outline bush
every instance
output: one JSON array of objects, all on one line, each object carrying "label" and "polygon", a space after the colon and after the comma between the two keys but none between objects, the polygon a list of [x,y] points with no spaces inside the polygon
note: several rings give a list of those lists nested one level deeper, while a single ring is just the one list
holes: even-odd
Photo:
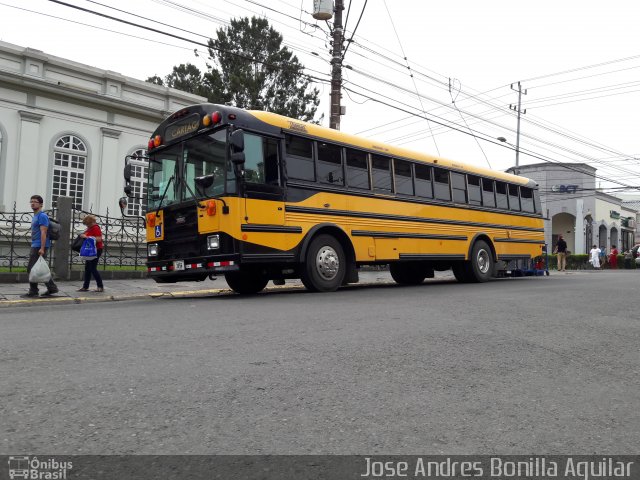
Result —
[{"label": "bush", "polygon": [[[580,270],[593,269],[592,265],[589,262],[589,254],[571,254],[567,256],[567,269],[572,270]],[[618,269],[636,269],[637,267],[636,262],[631,258],[625,259],[625,255],[620,254],[617,256],[618,264]],[[557,269],[557,256],[553,254],[548,255],[549,269]],[[601,264],[601,268],[606,269],[610,269],[610,263]]]}]

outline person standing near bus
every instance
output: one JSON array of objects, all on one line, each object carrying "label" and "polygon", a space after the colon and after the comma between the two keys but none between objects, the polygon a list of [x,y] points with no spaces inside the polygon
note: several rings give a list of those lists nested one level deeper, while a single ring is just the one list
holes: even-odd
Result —
[{"label": "person standing near bus", "polygon": [[567,244],[562,235],[559,235],[558,241],[556,245],[555,253],[557,254],[557,267],[558,271],[566,271],[566,258]]},{"label": "person standing near bus", "polygon": [[[33,195],[30,199],[30,205],[34,213],[31,226],[31,245],[27,270],[28,274],[37,261],[40,256],[46,259],[47,250],[51,248],[51,241],[48,236],[49,220],[48,215],[42,211],[43,205],[43,198],[39,195]],[[52,277],[45,285],[47,289],[43,296],[53,295],[59,291]],[[30,287],[28,293],[22,295],[22,297],[38,297],[38,283],[30,283]]]},{"label": "person standing near bus", "polygon": [[611,251],[609,256],[609,260],[610,268],[613,269],[617,269],[617,257],[619,253],[616,247],[616,245],[612,245]]}]

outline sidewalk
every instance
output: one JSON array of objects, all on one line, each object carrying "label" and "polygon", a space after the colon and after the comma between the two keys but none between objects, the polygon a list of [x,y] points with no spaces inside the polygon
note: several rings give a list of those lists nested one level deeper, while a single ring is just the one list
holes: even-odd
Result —
[{"label": "sidewalk", "polygon": [[[82,281],[62,281],[56,282],[60,291],[52,297],[21,298],[21,295],[27,292],[29,287],[27,283],[0,284],[0,308],[7,307],[68,303],[86,303],[140,299],[167,296],[175,297],[186,296],[206,296],[232,293],[223,276],[218,276],[215,281],[207,280],[200,282],[183,282],[171,284],[158,284],[150,278],[113,280],[104,280],[104,292],[98,293],[93,291],[96,287],[94,279],[91,283],[90,292],[80,292],[76,291],[82,286]],[[359,285],[387,283],[394,283],[388,271],[362,271],[360,275]],[[271,281],[267,286],[265,291],[280,289],[305,289],[300,280],[294,279],[286,281],[285,285],[275,286]],[[40,293],[44,293],[47,289],[40,283]]]}]

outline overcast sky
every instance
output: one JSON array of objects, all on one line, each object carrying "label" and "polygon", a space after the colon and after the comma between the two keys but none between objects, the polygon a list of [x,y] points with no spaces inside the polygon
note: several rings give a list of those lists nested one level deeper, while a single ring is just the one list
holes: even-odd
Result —
[{"label": "overcast sky", "polygon": [[[539,0],[532,2],[457,0],[445,2],[414,0],[345,0],[346,37],[351,37],[362,12],[354,40],[345,57],[345,88],[343,103],[347,109],[340,129],[397,145],[495,169],[505,169],[515,163],[516,115],[508,106],[517,103],[517,94],[510,86],[520,80],[524,94],[520,142],[520,163],[559,162],[587,162],[598,169],[603,186],[640,185],[640,151],[636,117],[640,92],[640,2],[628,0],[614,2]],[[154,74],[165,76],[175,64],[190,62],[205,69],[206,48],[103,18],[46,0],[0,0],[0,40],[144,80]],[[313,0],[163,0],[109,1],[67,0],[72,4],[202,42],[235,17],[256,15],[265,16],[314,77],[329,80],[328,24],[311,18]],[[325,125],[329,126],[329,84],[318,81]],[[497,137],[504,137],[508,143],[498,142]]]}]

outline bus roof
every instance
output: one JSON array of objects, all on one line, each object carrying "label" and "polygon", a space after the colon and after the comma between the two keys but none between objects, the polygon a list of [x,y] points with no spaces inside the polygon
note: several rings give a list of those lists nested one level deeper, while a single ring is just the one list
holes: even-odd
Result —
[{"label": "bus roof", "polygon": [[346,133],[314,124],[289,118],[278,114],[255,110],[247,111],[259,120],[295,133],[304,133],[311,136],[366,149],[370,151],[376,151],[383,155],[417,160],[483,176],[491,177],[505,181],[525,185],[532,181],[528,178],[486,168],[474,166],[465,163],[431,155],[383,143],[375,140]]}]

